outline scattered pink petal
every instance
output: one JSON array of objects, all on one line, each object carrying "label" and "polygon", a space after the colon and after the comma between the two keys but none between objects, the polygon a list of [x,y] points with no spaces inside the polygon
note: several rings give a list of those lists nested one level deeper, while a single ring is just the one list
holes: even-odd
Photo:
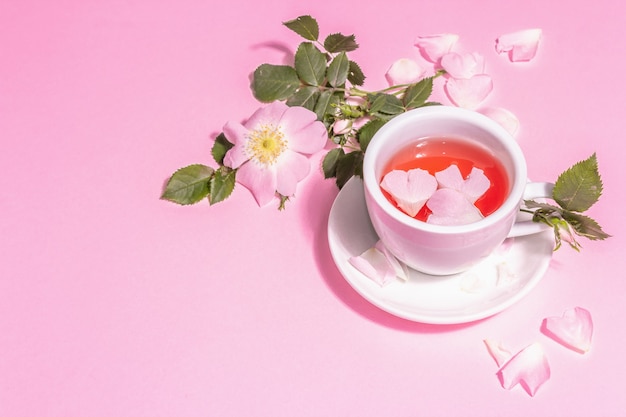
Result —
[{"label": "scattered pink petal", "polygon": [[366,276],[371,279],[382,287],[395,280],[396,276],[394,268],[388,261],[386,256],[376,248],[372,247],[367,250],[358,256],[349,257],[349,263]]},{"label": "scattered pink petal", "polygon": [[543,320],[542,331],[549,337],[568,348],[582,354],[586,353],[590,350],[593,330],[593,325],[591,315],[589,311],[580,307],[566,310],[561,317],[550,317]]},{"label": "scattered pink petal", "polygon": [[417,169],[413,169],[408,171],[398,170],[394,170],[386,174],[381,183],[381,187],[391,195],[396,203],[404,212],[413,217],[415,216],[433,194],[437,187],[437,182],[434,176],[430,175],[427,170]]},{"label": "scattered pink petal", "polygon": [[450,77],[458,79],[463,78],[467,79],[479,74],[483,74],[485,65],[483,56],[477,53],[466,53],[462,54],[454,52],[449,52],[441,57],[441,66],[447,73]]},{"label": "scattered pink petal", "polygon": [[516,281],[517,277],[516,273],[512,267],[507,261],[504,260],[496,264],[496,269],[497,281],[496,285],[499,286],[510,284]]},{"label": "scattered pink petal", "polygon": [[503,366],[513,355],[508,349],[504,347],[502,343],[491,339],[485,339],[483,341],[487,348],[490,354],[496,363],[499,368]]},{"label": "scattered pink petal", "polygon": [[451,101],[457,106],[469,109],[475,109],[483,102],[493,89],[493,83],[491,77],[486,74],[479,74],[467,79],[458,79],[452,78],[448,79],[445,85],[446,92]]},{"label": "scattered pink petal", "polygon": [[519,383],[525,389],[529,395],[534,396],[540,386],[550,378],[550,369],[549,364],[541,346],[539,343],[533,343],[519,352],[503,365],[498,372],[498,376],[504,388],[509,390]]},{"label": "scattered pink petal", "polygon": [[407,281],[409,276],[409,271],[407,266],[403,263],[398,260],[386,247],[380,239],[374,247],[384,255],[389,263],[392,267],[395,273],[396,277],[404,281]]},{"label": "scattered pink petal", "polygon": [[484,175],[484,171],[477,168],[473,167],[467,179],[463,178],[457,165],[452,164],[444,170],[434,173],[440,187],[441,188],[449,188],[461,192],[472,204],[488,190],[491,184],[488,178]]},{"label": "scattered pink petal", "polygon": [[441,57],[452,50],[452,49],[460,37],[455,34],[446,33],[444,34],[440,34],[428,36],[420,36],[415,42],[415,46],[419,48],[423,56],[430,61],[434,63],[438,62]]},{"label": "scattered pink petal", "polygon": [[496,51],[499,53],[507,53],[511,62],[525,61],[529,61],[535,57],[541,37],[542,33],[541,29],[528,29],[502,35],[496,41]]},{"label": "scattered pink petal", "polygon": [[470,202],[461,192],[448,188],[441,188],[436,191],[428,201],[427,204],[432,213],[427,219],[427,223],[442,225],[459,225],[471,223],[482,219],[483,217],[479,209]]},{"label": "scattered pink petal", "polygon": [[508,110],[501,108],[496,108],[492,107],[479,110],[479,112],[485,115],[495,121],[508,131],[512,136],[516,135],[519,129],[520,124],[518,119],[513,113]]},{"label": "scattered pink petal", "polygon": [[425,69],[421,67],[416,61],[405,58],[401,58],[392,64],[385,76],[388,82],[391,86],[398,85],[416,83],[422,78],[425,73]]}]

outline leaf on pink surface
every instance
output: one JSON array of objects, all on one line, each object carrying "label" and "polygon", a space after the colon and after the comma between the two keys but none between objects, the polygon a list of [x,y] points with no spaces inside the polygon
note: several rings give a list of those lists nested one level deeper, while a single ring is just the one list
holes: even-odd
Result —
[{"label": "leaf on pink surface", "polygon": [[477,53],[463,53],[449,52],[441,57],[441,66],[447,73],[450,77],[458,79],[461,78],[468,79],[475,75],[483,73],[485,68],[484,57]]},{"label": "leaf on pink surface", "polygon": [[517,136],[516,135],[519,129],[520,124],[518,119],[513,113],[506,109],[497,107],[492,107],[488,108],[480,109],[479,112],[490,118],[495,121],[499,124],[513,136]]},{"label": "leaf on pink surface", "polygon": [[450,99],[456,106],[469,109],[476,109],[486,98],[491,92],[493,88],[493,83],[491,77],[486,74],[479,74],[467,79],[461,79],[449,78],[444,86],[447,94]]},{"label": "leaf on pink surface", "polygon": [[471,223],[482,219],[483,217],[479,209],[466,198],[465,195],[458,191],[450,188],[442,188],[437,190],[427,202],[427,206],[432,212],[427,219],[427,223],[441,225],[461,225]]},{"label": "leaf on pink surface", "polygon": [[520,351],[509,360],[501,366],[497,374],[503,387],[509,390],[519,383],[529,395],[534,396],[537,391],[550,377],[550,369],[548,361],[542,348],[539,343],[533,343]]},{"label": "leaf on pink surface", "polygon": [[426,70],[420,66],[416,61],[405,58],[401,58],[393,63],[385,75],[388,82],[391,86],[415,83],[419,81],[423,76]]},{"label": "leaf on pink surface", "polygon": [[507,53],[511,62],[529,61],[535,57],[541,37],[542,33],[541,29],[528,29],[502,35],[496,41],[496,52],[500,54]]},{"label": "leaf on pink surface", "polygon": [[433,194],[437,187],[437,179],[426,171],[418,168],[407,171],[399,170],[393,170],[386,174],[381,183],[381,187],[390,194],[398,206],[407,214],[414,217]]},{"label": "leaf on pink surface", "polygon": [[415,46],[419,49],[423,56],[431,62],[436,63],[440,60],[442,56],[451,51],[459,38],[459,36],[455,34],[445,33],[443,34],[439,34],[427,36],[419,36],[415,42]]},{"label": "leaf on pink surface", "polygon": [[488,350],[489,353],[495,361],[499,368],[503,366],[513,355],[510,350],[505,347],[501,342],[490,339],[485,339],[483,341]]},{"label": "leaf on pink surface", "polygon": [[549,337],[566,347],[579,353],[583,354],[589,351],[591,347],[593,328],[593,324],[591,315],[589,311],[580,307],[566,310],[561,317],[553,317],[545,318],[542,324],[542,332]]}]

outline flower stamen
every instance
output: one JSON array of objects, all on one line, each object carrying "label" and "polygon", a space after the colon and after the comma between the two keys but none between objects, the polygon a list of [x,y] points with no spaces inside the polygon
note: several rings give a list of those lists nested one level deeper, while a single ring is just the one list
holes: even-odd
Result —
[{"label": "flower stamen", "polygon": [[265,166],[270,166],[274,164],[282,153],[287,148],[287,144],[281,131],[279,126],[275,126],[272,124],[265,124],[260,126],[256,129],[251,131],[248,136],[248,141],[246,146],[246,150],[250,158]]}]

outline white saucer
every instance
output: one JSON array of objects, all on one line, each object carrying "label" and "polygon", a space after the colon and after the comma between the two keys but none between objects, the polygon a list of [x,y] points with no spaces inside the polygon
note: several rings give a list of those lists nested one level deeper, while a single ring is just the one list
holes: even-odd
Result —
[{"label": "white saucer", "polygon": [[378,238],[370,222],[365,204],[362,180],[353,177],[340,191],[331,209],[328,226],[329,245],[334,260],[342,275],[357,292],[371,303],[392,314],[416,322],[436,324],[454,324],[471,322],[491,316],[511,306],[530,292],[541,279],[548,267],[553,253],[554,241],[553,234],[550,230],[535,234],[508,240],[502,247],[484,261],[469,271],[459,274],[442,277],[432,276],[410,269],[409,280],[405,282],[398,280],[382,287],[353,267],[348,261],[350,257],[359,255],[376,243]]}]

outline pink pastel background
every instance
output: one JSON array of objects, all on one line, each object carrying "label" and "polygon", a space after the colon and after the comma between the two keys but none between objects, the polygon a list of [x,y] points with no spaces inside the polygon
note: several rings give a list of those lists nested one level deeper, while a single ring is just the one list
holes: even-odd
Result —
[{"label": "pink pastel background", "polygon": [[[0,416],[556,416],[614,416],[626,409],[623,318],[626,312],[624,193],[623,189],[626,40],[622,2],[456,0],[361,2],[319,0],[308,4],[291,0],[246,1],[146,0],[77,1],[3,0],[0,4],[0,239]],[[246,119],[259,105],[248,90],[249,75],[261,62],[286,63],[300,39],[280,24],[301,14],[311,14],[319,20],[322,33],[354,33],[361,47],[351,55],[368,76],[366,88],[385,87],[384,71],[399,57],[417,58],[415,37],[445,32],[459,33],[462,48],[484,54],[495,89],[485,104],[504,107],[517,114],[522,126],[518,136],[533,179],[552,180],[566,167],[597,152],[606,191],[591,213],[613,237],[603,242],[585,242],[581,254],[565,248],[557,252],[543,280],[527,297],[504,312],[476,323],[446,326],[427,325],[396,318],[365,301],[346,283],[331,259],[325,227],[337,189],[316,170],[298,189],[297,197],[280,213],[273,205],[260,209],[244,187],[221,205],[177,206],[158,199],[165,181],[175,169],[193,163],[211,163],[210,143],[226,121]],[[481,342],[486,338],[500,339],[515,350],[540,341],[552,366],[552,377],[532,399],[520,387],[504,391],[495,375],[497,367]],[[595,331],[592,350],[584,356],[565,349],[540,333],[541,320],[577,305],[592,312]],[[532,27],[544,29],[539,52],[532,62],[514,64],[494,52],[494,41],[500,34]]]}]

